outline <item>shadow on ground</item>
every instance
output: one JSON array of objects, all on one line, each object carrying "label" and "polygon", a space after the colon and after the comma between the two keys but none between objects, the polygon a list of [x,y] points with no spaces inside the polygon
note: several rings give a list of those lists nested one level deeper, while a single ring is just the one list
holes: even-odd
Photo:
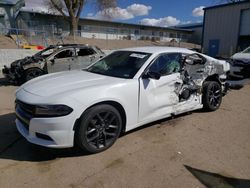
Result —
[{"label": "shadow on ground", "polygon": [[[8,86],[13,85],[15,84],[11,84],[7,79],[3,78],[0,77],[0,87],[3,86]],[[1,70],[0,69],[0,71],[1,71]]]},{"label": "shadow on ground", "polygon": [[[90,155],[76,147],[67,149],[52,149],[38,146],[30,143],[24,138],[20,135],[15,126],[15,113],[8,113],[10,114],[0,115],[0,159],[9,159],[17,161],[25,161],[36,162],[52,160],[59,158],[72,157]],[[173,118],[168,118],[157,121],[143,126],[133,130],[121,135],[121,137],[146,128],[152,126],[157,125],[157,128],[160,128],[162,126],[176,126],[183,116],[188,115],[186,114]]]},{"label": "shadow on ground", "polygon": [[245,85],[250,83],[250,79],[242,79],[244,80],[240,79],[242,80],[227,80],[227,83],[229,83],[229,88],[233,90],[239,90],[243,88],[244,86]]},{"label": "shadow on ground", "polygon": [[17,161],[31,161],[35,162],[52,160],[58,158],[81,156],[83,156],[87,154],[77,148],[63,149],[52,149],[41,147],[31,144],[24,139],[18,132],[15,126],[15,114],[13,113],[8,113],[10,114],[0,115],[0,159],[9,159]]},{"label": "shadow on ground", "polygon": [[196,169],[186,165],[184,165],[187,170],[194,176],[205,186],[208,188],[249,188],[250,186],[250,180],[240,179],[222,176],[222,175],[205,171],[204,170]]}]

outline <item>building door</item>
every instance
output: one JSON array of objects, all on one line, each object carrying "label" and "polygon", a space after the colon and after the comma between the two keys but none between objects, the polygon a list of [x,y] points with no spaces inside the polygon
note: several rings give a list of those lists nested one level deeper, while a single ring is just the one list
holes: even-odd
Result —
[{"label": "building door", "polygon": [[219,45],[220,41],[217,39],[215,40],[209,40],[209,48],[208,55],[214,57],[216,57],[218,55],[219,51]]}]

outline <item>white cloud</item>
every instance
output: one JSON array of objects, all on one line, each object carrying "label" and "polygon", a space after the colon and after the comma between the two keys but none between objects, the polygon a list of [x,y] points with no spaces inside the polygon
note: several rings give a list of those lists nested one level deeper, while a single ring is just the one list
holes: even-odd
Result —
[{"label": "white cloud", "polygon": [[181,21],[176,18],[171,16],[167,16],[167,17],[157,19],[153,19],[147,18],[141,20],[140,23],[144,25],[158,26],[165,27],[173,26],[177,25],[181,23]]},{"label": "white cloud", "polygon": [[133,4],[129,6],[128,6],[126,10],[135,16],[141,16],[148,15],[150,10],[153,8],[151,6],[147,6],[142,4]]},{"label": "white cloud", "polygon": [[113,8],[109,8],[98,12],[97,13],[94,17],[101,19],[111,19],[126,20],[131,19],[137,16],[141,16],[148,15],[149,11],[153,8],[151,6],[147,6],[142,4],[133,4],[129,6],[126,9],[118,7]]},{"label": "white cloud", "polygon": [[203,17],[204,13],[203,7],[204,8],[206,7],[203,6],[199,6],[201,7],[198,7],[194,9],[193,8],[192,15],[195,17]]},{"label": "white cloud", "polygon": [[87,17],[93,17],[95,15],[93,13],[89,13],[88,12]]},{"label": "white cloud", "polygon": [[125,9],[123,9],[119,7],[114,7],[116,8],[109,8],[98,12],[95,16],[95,17],[100,18],[116,19],[125,20],[129,19],[134,18],[134,15],[129,12]]}]

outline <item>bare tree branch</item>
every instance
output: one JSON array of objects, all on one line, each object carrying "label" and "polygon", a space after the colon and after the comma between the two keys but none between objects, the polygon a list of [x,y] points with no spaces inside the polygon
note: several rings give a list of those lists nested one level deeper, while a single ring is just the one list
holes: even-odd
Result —
[{"label": "bare tree branch", "polygon": [[68,21],[70,25],[70,33],[72,36],[77,29],[77,28],[81,13],[85,4],[87,1],[92,3],[96,2],[99,10],[104,10],[109,8],[110,7],[115,7],[116,5],[117,0],[73,0],[50,0],[49,2],[51,6],[52,7],[60,13],[66,21]]}]

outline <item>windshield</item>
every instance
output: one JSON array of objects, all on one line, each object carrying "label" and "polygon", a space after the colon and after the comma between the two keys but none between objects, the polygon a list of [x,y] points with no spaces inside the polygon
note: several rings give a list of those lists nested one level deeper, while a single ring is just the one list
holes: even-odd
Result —
[{"label": "windshield", "polygon": [[250,53],[250,47],[249,47],[245,49],[242,53]]},{"label": "windshield", "polygon": [[152,54],[139,52],[125,51],[117,51],[113,53],[100,60],[88,68],[87,71],[95,73],[114,77],[125,78],[129,78],[129,79],[133,78],[138,71],[141,67],[147,60],[150,56]]},{"label": "windshield", "polygon": [[58,49],[53,46],[51,46],[35,54],[35,56],[40,56],[47,57],[51,55],[55,50],[56,49]]}]

